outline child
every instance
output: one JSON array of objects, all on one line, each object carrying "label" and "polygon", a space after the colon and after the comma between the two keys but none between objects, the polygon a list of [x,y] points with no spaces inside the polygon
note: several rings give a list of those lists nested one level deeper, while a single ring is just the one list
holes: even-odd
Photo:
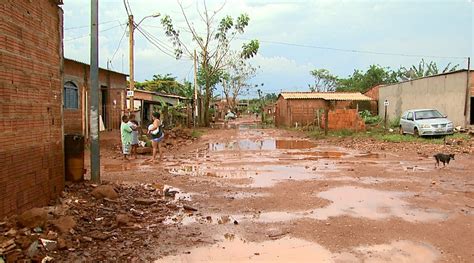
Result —
[{"label": "child", "polygon": [[123,156],[123,160],[128,160],[127,156],[130,155],[130,152],[132,140],[132,130],[129,124],[128,123],[129,119],[128,116],[124,115],[123,117],[122,115],[122,121],[120,131],[121,129],[121,137]]},{"label": "child", "polygon": [[130,127],[132,130],[131,152],[131,156],[135,159],[137,159],[137,150],[139,142],[138,135],[139,137],[138,128],[138,123],[135,118],[135,116],[134,114],[130,114],[129,119],[129,123]]}]

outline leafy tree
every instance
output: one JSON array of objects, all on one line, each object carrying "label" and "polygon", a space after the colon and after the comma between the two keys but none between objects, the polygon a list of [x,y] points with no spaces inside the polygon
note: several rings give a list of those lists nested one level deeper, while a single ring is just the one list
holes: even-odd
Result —
[{"label": "leafy tree", "polygon": [[418,65],[412,65],[410,68],[402,67],[399,69],[400,77],[401,80],[408,80],[423,77],[454,71],[459,67],[459,64],[452,66],[451,67],[451,63],[448,63],[445,68],[441,71],[440,72],[437,65],[435,62],[431,61],[428,63],[426,63],[423,58],[419,63]]},{"label": "leafy tree", "polygon": [[238,96],[246,94],[253,86],[247,82],[256,75],[257,68],[254,67],[243,58],[239,55],[234,53],[228,57],[228,62],[229,66],[225,72],[222,76],[221,81],[223,87],[223,91],[229,108],[234,109],[236,108],[236,101]]},{"label": "leafy tree", "polygon": [[[188,17],[182,4],[178,1],[180,6],[182,15],[186,23],[187,28],[192,35],[193,42],[197,45],[199,52],[199,62],[202,80],[204,81],[204,123],[207,127],[210,121],[209,114],[209,107],[213,92],[214,80],[221,74],[223,69],[227,68],[226,59],[230,50],[230,45],[236,36],[244,33],[245,28],[248,26],[250,19],[248,15],[242,14],[235,19],[227,15],[219,21],[216,20],[216,16],[222,8],[209,12],[205,0],[203,11],[197,10],[204,25],[204,31],[198,31],[194,23],[190,22]],[[175,52],[176,58],[180,58],[185,53],[188,57],[193,57],[192,48],[185,45],[179,31],[175,29],[175,25],[169,15],[165,15],[161,21],[166,34],[171,40],[175,48]],[[246,59],[254,56],[257,52],[259,48],[259,41],[253,40],[248,43],[244,44],[239,52],[240,56]]]},{"label": "leafy tree", "polygon": [[314,78],[314,85],[309,85],[310,90],[313,92],[331,92],[336,90],[338,78],[330,73],[327,69],[316,69],[309,72]]},{"label": "leafy tree", "polygon": [[135,86],[138,89],[151,91],[182,96],[188,98],[192,98],[193,92],[193,88],[190,82],[186,81],[186,80],[182,83],[178,82],[175,77],[170,74],[161,75],[161,74],[153,75],[152,80],[146,80],[143,82],[136,82]]},{"label": "leafy tree", "polygon": [[394,83],[398,82],[399,73],[391,70],[389,67],[383,67],[379,65],[371,65],[366,72],[359,70],[354,70],[354,73],[347,78],[343,79],[339,79],[337,85],[337,91],[353,91],[364,92],[376,85]]}]

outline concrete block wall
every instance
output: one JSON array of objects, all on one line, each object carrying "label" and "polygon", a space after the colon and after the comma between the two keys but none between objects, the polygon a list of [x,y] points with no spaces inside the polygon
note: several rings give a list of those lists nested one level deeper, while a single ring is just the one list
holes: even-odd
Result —
[{"label": "concrete block wall", "polygon": [[0,168],[0,217],[21,212],[33,207],[45,205],[62,191],[64,184],[62,113],[62,45],[62,10],[55,1],[49,0],[1,0],[0,5]]}]

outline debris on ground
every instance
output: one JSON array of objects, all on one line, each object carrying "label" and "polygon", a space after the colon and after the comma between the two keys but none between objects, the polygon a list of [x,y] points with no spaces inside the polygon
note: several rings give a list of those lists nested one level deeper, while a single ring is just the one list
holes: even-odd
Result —
[{"label": "debris on ground", "polygon": [[27,261],[40,262],[57,261],[62,262],[78,260],[83,261],[149,261],[144,252],[154,245],[150,240],[157,240],[166,226],[162,223],[165,218],[179,211],[194,209],[191,205],[184,205],[177,199],[165,197],[161,189],[150,190],[154,186],[145,184],[129,185],[114,185],[108,184],[97,186],[87,183],[68,185],[55,206],[31,209],[0,224],[0,260],[8,262]]}]

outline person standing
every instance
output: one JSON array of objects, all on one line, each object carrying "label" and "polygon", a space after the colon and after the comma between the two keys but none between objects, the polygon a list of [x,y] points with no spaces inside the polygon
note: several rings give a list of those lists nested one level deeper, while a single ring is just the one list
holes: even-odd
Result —
[{"label": "person standing", "polygon": [[148,133],[151,134],[152,140],[153,153],[152,158],[150,161],[154,163],[156,159],[157,151],[158,151],[160,156],[159,159],[161,162],[163,156],[161,148],[161,142],[164,138],[164,134],[161,120],[160,119],[160,113],[156,112],[155,111],[152,115],[153,122],[148,128]]},{"label": "person standing", "polygon": [[120,131],[121,129],[121,140],[122,144],[123,160],[128,160],[128,155],[130,155],[131,146],[132,142],[132,129],[128,123],[129,119],[128,116],[124,115],[123,117],[122,115],[122,121]]},{"label": "person standing", "polygon": [[132,134],[131,149],[131,157],[135,159],[137,159],[137,149],[139,144],[139,140],[138,138],[139,134],[138,129],[139,129],[139,125],[135,118],[135,116],[134,114],[130,114],[129,119],[129,124],[132,130],[131,136]]}]

